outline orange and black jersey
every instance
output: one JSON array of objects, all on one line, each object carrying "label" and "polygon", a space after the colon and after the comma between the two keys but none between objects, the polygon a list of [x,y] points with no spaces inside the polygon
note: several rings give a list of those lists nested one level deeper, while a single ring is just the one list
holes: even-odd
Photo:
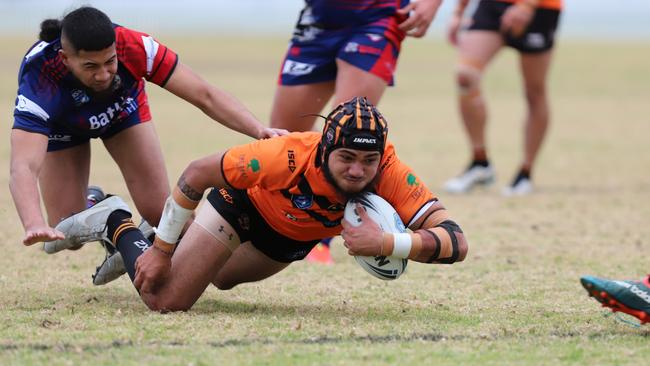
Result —
[{"label": "orange and black jersey", "polygon": [[[261,215],[274,230],[292,239],[302,241],[316,240],[326,237],[337,235],[341,232],[341,221],[345,204],[326,178],[321,168],[316,165],[316,157],[321,134],[317,132],[300,132],[233,147],[224,154],[221,166],[224,179],[232,187],[238,189],[246,189],[249,197]],[[408,224],[423,206],[436,198],[412,171],[409,167],[400,161],[395,153],[393,143],[387,142],[378,172],[379,176],[375,188],[376,193],[393,205],[403,221]]]}]

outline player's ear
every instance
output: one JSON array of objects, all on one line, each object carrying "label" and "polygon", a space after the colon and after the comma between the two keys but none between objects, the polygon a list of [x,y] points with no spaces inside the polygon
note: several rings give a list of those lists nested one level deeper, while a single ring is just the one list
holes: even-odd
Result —
[{"label": "player's ear", "polygon": [[62,47],[58,52],[60,57],[62,61],[65,66],[69,66],[69,57]]}]

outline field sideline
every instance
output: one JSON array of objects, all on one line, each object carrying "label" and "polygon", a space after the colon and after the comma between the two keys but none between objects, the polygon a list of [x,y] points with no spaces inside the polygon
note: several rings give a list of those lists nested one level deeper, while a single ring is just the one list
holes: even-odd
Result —
[{"label": "field sideline", "polygon": [[[321,266],[297,263],[270,279],[224,292],[210,287],[190,312],[161,315],[146,310],[126,277],[104,287],[93,287],[90,276],[103,258],[103,250],[94,243],[79,251],[46,255],[35,246],[26,248],[19,242],[23,233],[8,190],[9,138],[19,62],[32,39],[1,39],[0,44],[0,105],[4,111],[4,143],[0,145],[2,167],[0,209],[0,364],[105,365],[178,364],[435,364],[439,365],[644,364],[650,357],[650,326],[631,328],[607,316],[579,285],[579,275],[591,274],[614,278],[637,278],[650,271],[650,143],[648,43],[603,43],[560,40],[551,74],[552,125],[534,177],[539,191],[526,199],[503,199],[498,192],[510,181],[521,158],[523,100],[514,52],[503,52],[490,67],[484,84],[491,115],[488,138],[498,178],[494,187],[465,196],[449,196],[439,189],[444,181],[467,165],[469,152],[456,110],[453,76],[455,53],[440,40],[406,41],[398,67],[396,88],[388,90],[379,108],[389,121],[390,136],[400,155],[441,199],[464,230],[471,248],[465,263],[448,266],[411,263],[402,279],[385,283],[366,274],[346,253],[339,240],[333,247],[335,266]],[[268,118],[279,64],[287,43],[285,39],[159,38],[205,78],[240,98],[262,120]],[[170,182],[174,182],[190,160],[250,139],[211,122],[201,112],[152,84],[149,89],[152,111],[167,162]],[[91,183],[128,198],[119,171],[99,142],[93,142]]]}]

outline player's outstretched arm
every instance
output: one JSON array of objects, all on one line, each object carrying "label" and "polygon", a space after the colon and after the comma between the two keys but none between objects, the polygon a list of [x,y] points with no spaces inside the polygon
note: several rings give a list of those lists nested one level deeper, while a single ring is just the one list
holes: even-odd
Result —
[{"label": "player's outstretched arm", "polygon": [[463,261],[468,253],[468,244],[462,231],[458,225],[448,217],[448,213],[440,203],[437,201],[430,205],[427,209],[411,227],[415,231],[411,233],[401,233],[397,234],[382,232],[379,226],[370,219],[364,209],[359,205],[357,209],[362,220],[362,224],[356,227],[343,220],[343,230],[341,234],[350,255],[378,256],[379,255],[406,258],[425,263],[443,263],[448,264]]},{"label": "player's outstretched arm", "polygon": [[38,176],[46,154],[48,139],[46,135],[24,131],[19,129],[12,129],[11,136],[10,180],[9,185],[13,200],[25,231],[23,245],[31,245],[39,242],[55,240],[64,238],[64,234],[49,226],[45,221],[40,206],[40,197],[37,185]]},{"label": "player's outstretched arm", "polygon": [[184,226],[190,218],[194,210],[198,205],[205,191],[211,187],[223,187],[227,185],[221,170],[221,161],[224,153],[218,153],[194,161],[187,166],[173,189],[172,194],[167,198],[159,225],[155,230],[156,236],[152,247],[137,259],[135,266],[136,271],[133,285],[141,292],[153,293],[156,289],[167,276],[171,267],[171,257]]},{"label": "player's outstretched arm", "polygon": [[287,134],[287,130],[264,127],[245,106],[234,97],[226,92],[210,84],[184,64],[179,63],[165,86],[167,90],[196,106],[214,120],[232,129],[257,139],[268,138]]}]

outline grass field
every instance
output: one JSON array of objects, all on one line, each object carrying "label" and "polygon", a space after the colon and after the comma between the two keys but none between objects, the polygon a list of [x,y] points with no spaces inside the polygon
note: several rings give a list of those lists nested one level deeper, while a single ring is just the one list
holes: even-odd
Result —
[{"label": "grass field", "polygon": [[[91,243],[81,251],[46,255],[37,246],[25,248],[20,242],[23,233],[7,188],[0,192],[0,364],[108,365],[173,364],[186,365],[231,364],[410,364],[465,365],[645,364],[650,357],[650,327],[632,328],[610,318],[583,291],[577,278],[584,273],[619,278],[636,278],[650,271],[650,141],[648,43],[596,43],[560,41],[550,80],[553,110],[553,122],[534,177],[539,191],[527,198],[505,199],[498,192],[511,178],[521,158],[523,104],[515,54],[506,50],[490,67],[484,85],[490,108],[489,146],[499,177],[495,187],[465,196],[450,196],[439,190],[444,181],[461,170],[468,161],[468,149],[456,112],[453,82],[454,51],[439,41],[408,41],[397,74],[397,87],[388,91],[380,107],[389,122],[398,153],[438,195],[467,234],[471,250],[466,261],[449,267],[411,263],[402,279],[383,283],[360,270],[338,241],[333,248],[335,264],[329,267],[298,263],[264,282],[240,286],[226,293],[210,287],[190,312],[163,315],[146,310],[126,277],[104,287],[93,287],[90,276],[104,256],[99,246]],[[267,119],[285,40],[181,39],[161,37],[183,60],[210,81],[237,95],[261,120]],[[249,139],[229,131],[156,86],[149,87],[150,99],[166,158],[171,181],[175,181],[189,160]],[[18,65],[30,39],[0,39],[0,95],[5,143],[0,144],[1,185],[7,187],[10,131]],[[116,168],[99,142],[94,142],[91,182],[126,197],[126,189]]]}]

